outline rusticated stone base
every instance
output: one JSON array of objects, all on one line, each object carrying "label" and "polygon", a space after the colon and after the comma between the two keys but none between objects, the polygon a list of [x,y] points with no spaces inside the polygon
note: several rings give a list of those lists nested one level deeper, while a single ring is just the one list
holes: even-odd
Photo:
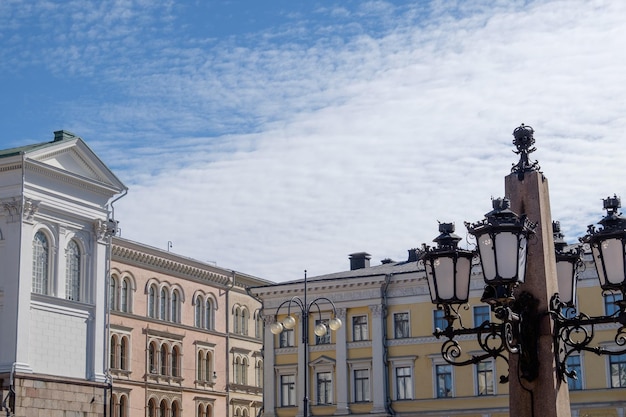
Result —
[{"label": "rusticated stone base", "polygon": [[9,395],[13,397],[5,403],[12,410],[13,417],[105,417],[108,412],[108,398],[110,394],[107,384],[88,381],[54,377],[42,375],[28,374],[17,374],[14,378],[14,395],[10,394],[7,383],[9,378],[3,378],[4,386],[2,390],[3,397]]}]

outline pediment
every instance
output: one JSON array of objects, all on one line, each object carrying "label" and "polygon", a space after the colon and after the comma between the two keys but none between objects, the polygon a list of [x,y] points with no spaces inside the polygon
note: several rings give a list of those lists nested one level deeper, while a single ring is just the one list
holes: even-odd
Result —
[{"label": "pediment", "polygon": [[116,189],[120,191],[126,188],[114,174],[80,138],[77,137],[72,140],[65,140],[54,143],[44,148],[35,150],[27,153],[28,159],[73,176],[93,181],[102,185]]},{"label": "pediment", "polygon": [[310,361],[310,365],[313,366],[317,366],[330,365],[334,366],[336,362],[335,359],[323,355],[316,359],[317,360]]}]

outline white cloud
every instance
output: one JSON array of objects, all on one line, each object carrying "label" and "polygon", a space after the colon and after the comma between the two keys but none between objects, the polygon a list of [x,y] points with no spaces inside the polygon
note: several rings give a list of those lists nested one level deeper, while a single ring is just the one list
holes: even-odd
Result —
[{"label": "white cloud", "polygon": [[[620,142],[626,123],[623,113],[626,89],[622,80],[626,62],[621,42],[626,36],[626,7],[620,2],[585,1],[475,2],[434,2],[415,10],[389,2],[370,2],[355,11],[339,7],[316,11],[331,16],[326,24],[287,20],[283,26],[259,35],[257,41],[188,39],[188,43],[168,42],[166,37],[124,43],[113,52],[123,54],[106,73],[104,82],[125,91],[118,101],[80,101],[67,105],[79,132],[130,187],[129,195],[116,204],[116,216],[121,222],[123,236],[164,248],[172,240],[176,252],[269,279],[280,280],[300,278],[303,268],[316,275],[348,268],[348,253],[368,250],[375,262],[386,257],[404,259],[408,250],[437,236],[437,221],[456,221],[458,234],[464,234],[463,220],[478,221],[490,208],[490,197],[504,194],[503,179],[517,159],[513,152],[511,131],[522,122],[535,127],[538,151],[533,155],[550,181],[553,216],[559,219],[570,242],[602,215],[601,198],[624,191],[624,152]],[[111,57],[106,51],[93,51],[93,69]],[[114,23],[129,21],[128,13],[118,10]],[[139,46],[154,54],[158,44],[160,53],[148,58]],[[79,57],[90,49],[78,49]]]}]

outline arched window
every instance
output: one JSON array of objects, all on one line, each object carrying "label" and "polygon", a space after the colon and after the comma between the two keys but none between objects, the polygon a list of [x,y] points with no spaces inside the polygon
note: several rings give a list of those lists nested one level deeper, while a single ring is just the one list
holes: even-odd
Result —
[{"label": "arched window", "polygon": [[245,307],[243,310],[242,308],[241,321],[241,333],[244,335],[248,335],[248,320],[249,316],[248,311]]},{"label": "arched window", "polygon": [[163,375],[168,375],[168,364],[169,348],[167,344],[163,344],[161,345],[160,356],[160,360],[161,364],[160,369],[161,370],[160,374]]},{"label": "arched window", "polygon": [[120,306],[119,306],[121,311],[124,312],[129,312],[129,282],[128,278],[124,278],[121,283],[121,287]]},{"label": "arched window", "polygon": [[72,240],[68,244],[66,251],[66,299],[77,301],[80,301],[81,283],[81,275],[80,260],[81,256],[80,249],[76,241]]},{"label": "arched window", "polygon": [[199,404],[198,407],[197,413],[198,417],[207,417],[205,406],[203,404]]},{"label": "arched window", "polygon": [[239,357],[236,357],[234,361],[233,367],[234,371],[234,381],[237,385],[241,383],[241,365]]},{"label": "arched window", "polygon": [[110,341],[110,360],[109,367],[112,369],[117,369],[118,365],[117,360],[117,347],[118,339],[116,335],[112,335]]},{"label": "arched window", "polygon": [[32,292],[40,294],[49,294],[49,255],[50,251],[48,239],[43,231],[38,231],[35,235],[33,241],[33,261]]},{"label": "arched window", "polygon": [[121,417],[128,417],[127,408],[127,399],[125,395],[121,395],[119,398],[118,411],[118,416]]},{"label": "arched window", "polygon": [[263,337],[264,323],[260,313],[257,313],[255,321],[255,337],[259,339]]},{"label": "arched window", "polygon": [[167,417],[167,403],[165,399],[164,399],[160,402],[159,411],[159,417]]},{"label": "arched window", "polygon": [[197,380],[199,381],[203,380],[204,372],[203,366],[204,364],[204,355],[203,351],[198,351],[197,360]]},{"label": "arched window", "polygon": [[120,369],[124,370],[128,370],[129,369],[128,364],[128,338],[126,337],[122,337],[120,341]]},{"label": "arched window", "polygon": [[247,358],[243,358],[241,362],[240,380],[240,384],[247,385],[247,376],[248,366],[248,362]]},{"label": "arched window", "polygon": [[263,361],[258,360],[256,364],[256,373],[255,371],[256,379],[256,386],[259,387],[263,387]]},{"label": "arched window", "polygon": [[212,353],[210,352],[206,352],[205,355],[204,361],[205,377],[205,381],[211,382],[212,380]]},{"label": "arched window", "polygon": [[156,400],[154,399],[150,399],[148,403],[148,416],[151,417],[157,417],[157,411]]},{"label": "arched window", "polygon": [[240,310],[237,306],[234,311],[234,326],[233,330],[235,334],[239,334],[241,332],[240,327]]},{"label": "arched window", "polygon": [[178,402],[176,401],[172,402],[171,415],[173,417],[180,417],[180,406]]},{"label": "arched window", "polygon": [[172,370],[171,375],[174,377],[180,377],[180,350],[178,346],[174,346],[172,350],[172,355],[171,360],[172,364]]},{"label": "arched window", "polygon": [[202,328],[203,308],[203,304],[204,304],[201,296],[197,296],[195,302],[195,326],[199,328]]},{"label": "arched window", "polygon": [[110,278],[110,289],[109,298],[110,310],[114,311],[118,309],[117,296],[117,276],[113,275]]},{"label": "arched window", "polygon": [[149,373],[156,374],[158,370],[157,365],[157,351],[155,342],[151,342],[149,346],[148,353],[148,357]]},{"label": "arched window", "polygon": [[156,318],[156,289],[155,285],[151,285],[149,289],[148,302],[148,316],[152,318]]},{"label": "arched window", "polygon": [[167,292],[165,288],[162,288],[160,292],[160,302],[159,317],[162,321],[167,319],[167,315],[168,297]]},{"label": "arched window", "polygon": [[171,321],[177,323],[180,321],[178,311],[179,313],[179,297],[178,290],[174,290],[172,293],[171,306]]},{"label": "arched window", "polygon": [[210,299],[207,299],[204,304],[204,328],[211,330],[213,329],[212,316],[212,303]]}]

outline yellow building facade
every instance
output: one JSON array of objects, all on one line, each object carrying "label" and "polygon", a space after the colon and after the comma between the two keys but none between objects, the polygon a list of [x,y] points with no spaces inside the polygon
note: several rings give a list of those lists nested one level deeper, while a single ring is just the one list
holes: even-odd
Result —
[{"label": "yellow building facade", "polygon": [[[509,399],[508,384],[499,381],[508,377],[507,356],[464,366],[453,366],[443,360],[441,350],[445,337],[438,339],[432,335],[435,329],[447,327],[441,311],[431,303],[424,270],[418,267],[414,251],[409,251],[409,260],[401,262],[385,261],[379,266],[369,266],[369,254],[351,254],[351,270],[307,279],[307,303],[321,297],[332,300],[336,314],[343,322],[343,326],[320,337],[313,333],[315,323],[327,321],[333,316],[333,306],[323,299],[309,308],[309,359],[308,370],[304,369],[304,344],[302,340],[302,310],[292,303],[291,312],[298,322],[293,330],[284,329],[278,336],[270,332],[270,324],[286,318],[288,301],[294,297],[302,299],[304,284],[302,280],[254,288],[251,292],[262,300],[266,324],[264,346],[265,383],[263,417],[291,417],[304,415],[304,378],[307,373],[309,415],[493,417],[508,417]],[[579,378],[569,380],[572,417],[624,417],[626,409],[626,356],[599,356],[588,351],[568,358],[568,367],[576,372]],[[612,295],[602,296],[591,258],[587,255],[584,269],[579,275],[578,304],[581,311],[594,316],[611,314],[615,308]],[[473,268],[470,303],[459,311],[463,327],[475,327],[487,320],[497,321],[486,304],[479,302],[484,286],[480,266]],[[618,325],[596,325],[594,344],[608,348],[615,347],[615,336]],[[473,335],[457,337],[463,353],[459,361],[484,353]]]}]

